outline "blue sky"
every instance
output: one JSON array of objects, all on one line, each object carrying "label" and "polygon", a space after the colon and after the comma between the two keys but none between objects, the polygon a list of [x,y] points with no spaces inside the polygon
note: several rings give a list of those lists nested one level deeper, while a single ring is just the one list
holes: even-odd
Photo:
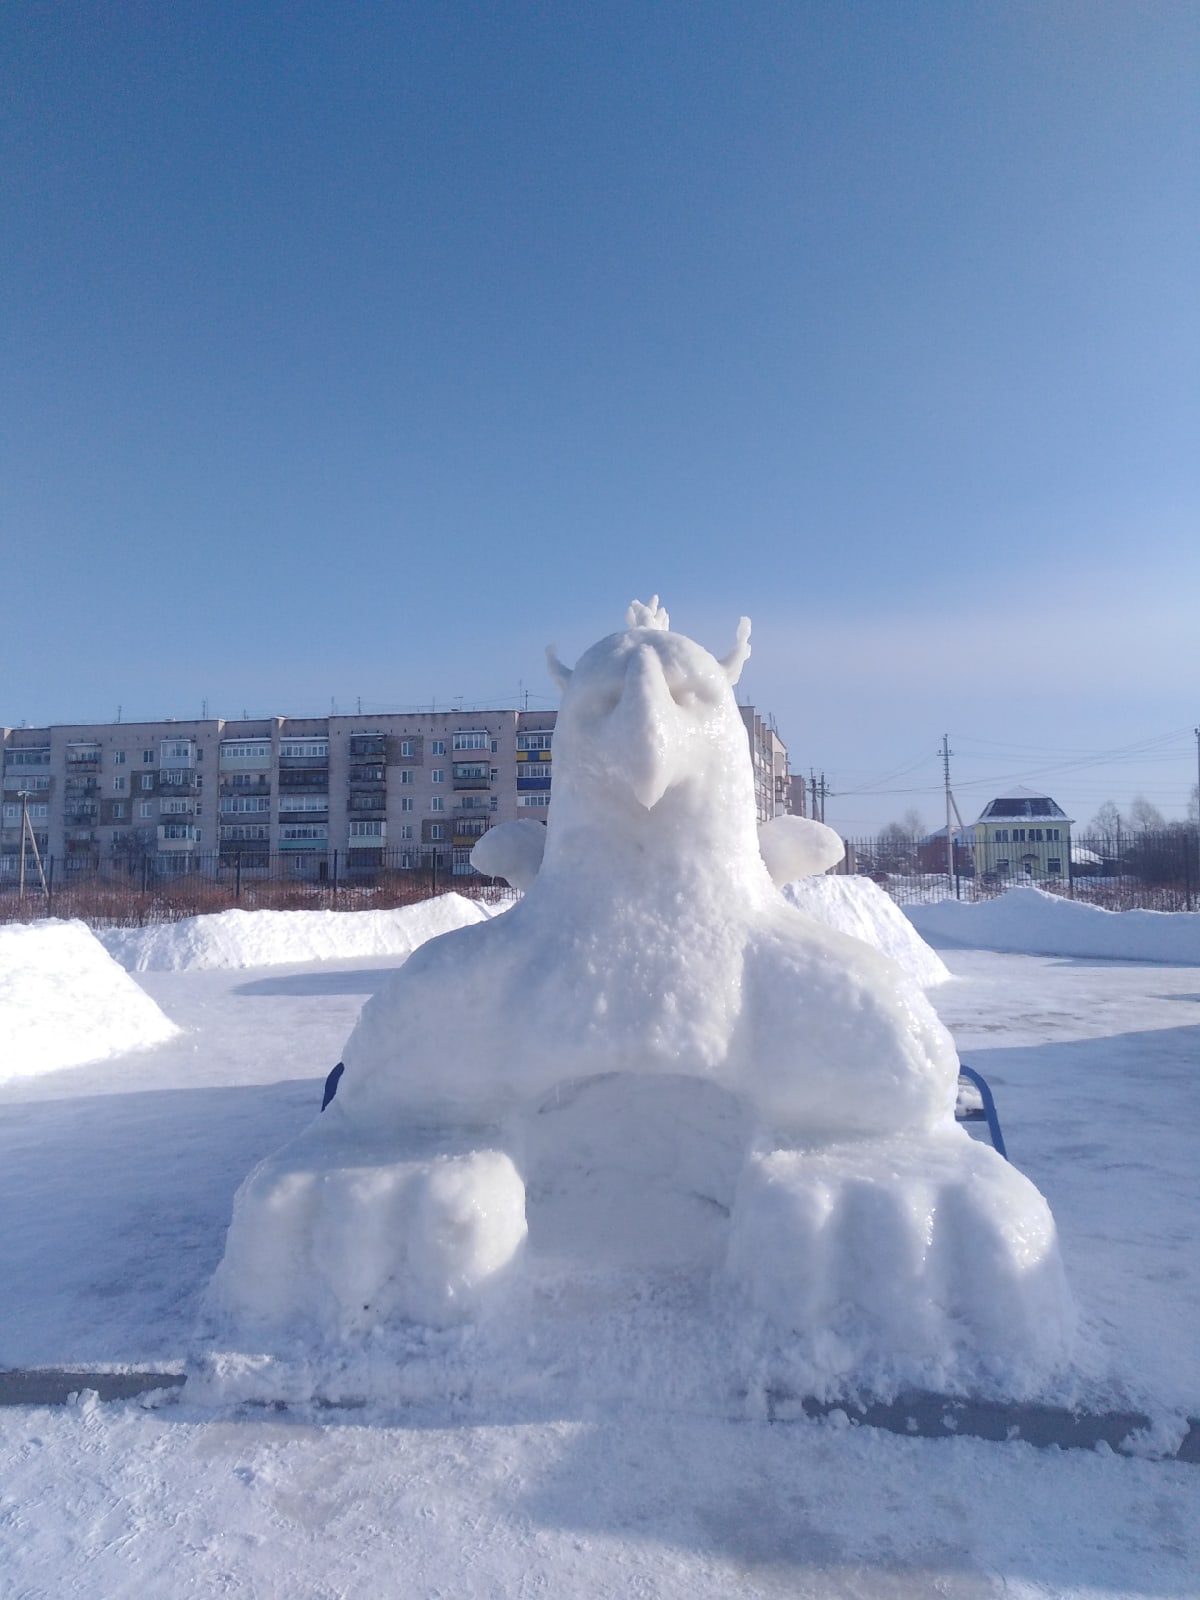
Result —
[{"label": "blue sky", "polygon": [[1196,778],[1200,467],[1200,7],[1169,0],[1074,3],[542,4],[11,4],[0,19],[6,183],[0,723],[282,712],[553,700],[541,650],[552,639],[566,660],[620,624],[629,598],[661,592],[678,628],[725,652],[742,611],[755,621],[744,694],[776,717],[797,768],[828,774],[830,821],[858,833],[915,807],[938,821],[939,741],[949,731],[964,815],[1018,780],[1051,791],[1078,818],[1142,792],[1177,817]]}]

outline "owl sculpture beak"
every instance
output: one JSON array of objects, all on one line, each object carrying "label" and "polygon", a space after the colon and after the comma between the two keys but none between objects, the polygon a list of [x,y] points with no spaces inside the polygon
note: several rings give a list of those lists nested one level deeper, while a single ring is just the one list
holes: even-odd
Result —
[{"label": "owl sculpture beak", "polygon": [[630,790],[640,805],[649,810],[657,804],[675,777],[679,744],[678,709],[672,699],[659,656],[652,648],[642,647],[633,654],[626,672],[621,702],[614,723],[620,743],[619,759],[626,774]]}]

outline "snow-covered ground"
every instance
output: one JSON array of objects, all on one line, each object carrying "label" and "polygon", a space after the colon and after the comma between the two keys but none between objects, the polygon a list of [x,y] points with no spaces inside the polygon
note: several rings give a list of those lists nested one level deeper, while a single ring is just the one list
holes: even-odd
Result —
[{"label": "snow-covered ground", "polygon": [[[1200,1590],[1200,1478],[1192,1465],[971,1441],[906,1439],[832,1422],[772,1424],[720,1394],[689,1411],[621,1406],[548,1374],[544,1389],[491,1404],[475,1395],[428,1396],[422,1405],[333,1414],[300,1406],[281,1413],[199,1403],[193,1386],[169,1399],[0,1412],[0,1593],[21,1596],[346,1595],[949,1596],[1195,1596]],[[221,1255],[233,1194],[254,1163],[308,1123],[363,1001],[397,964],[395,954],[274,965],[268,951],[257,969],[143,971],[138,983],[181,1032],[153,1046],[0,1086],[0,1366],[182,1366],[190,1356],[203,1291]],[[1129,924],[1130,946],[1116,960],[942,948],[952,979],[929,992],[962,1053],[994,1086],[1012,1157],[1050,1200],[1084,1327],[1080,1390],[1093,1400],[1143,1408],[1165,1423],[1200,1410],[1200,1257],[1195,1245],[1200,973],[1181,947],[1150,965]]]}]

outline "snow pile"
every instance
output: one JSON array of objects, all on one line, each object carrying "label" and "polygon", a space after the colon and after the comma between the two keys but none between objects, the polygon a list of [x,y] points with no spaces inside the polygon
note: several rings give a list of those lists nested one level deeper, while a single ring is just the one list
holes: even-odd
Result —
[{"label": "snow pile", "polygon": [[32,924],[0,925],[0,1081],[29,1076],[99,1060],[134,1049],[155,1045],[175,1035],[179,1030],[103,948],[83,922],[48,920]]},{"label": "snow pile", "polygon": [[[628,629],[593,646],[572,671],[554,663],[564,696],[555,734],[555,800],[538,863],[516,835],[527,890],[509,914],[429,940],[367,1001],[344,1050],[345,1074],[331,1107],[242,1184],[211,1303],[231,1343],[262,1352],[308,1350],[316,1365],[369,1389],[372,1370],[395,1382],[517,1392],[572,1370],[625,1396],[661,1396],[663,1377],[646,1348],[689,1346],[691,1397],[769,1387],[825,1394],[913,1385],[1033,1393],[1068,1361],[1073,1321],[1049,1209],[1033,1184],[954,1123],[958,1062],[951,1039],[912,974],[865,942],[800,912],[777,890],[759,846],[748,744],[732,690],[747,652],[748,623],[724,662],[667,628],[664,612],[634,604]],[[638,1318],[668,1340],[629,1332]],[[505,849],[500,828],[488,848],[495,864]]]},{"label": "snow pile", "polygon": [[97,935],[112,956],[130,972],[235,969],[380,955],[406,956],[427,940],[449,930],[488,920],[489,908],[454,892],[394,910],[343,913],[324,910],[278,911],[237,909],[139,928],[106,930]]},{"label": "snow pile", "polygon": [[948,981],[951,975],[940,958],[921,937],[890,896],[866,876],[840,875],[804,877],[787,884],[782,892],[789,901],[810,916],[874,946],[899,964],[923,989]]},{"label": "snow pile", "polygon": [[1114,912],[1081,903],[1029,886],[1014,887],[995,899],[970,904],[952,900],[904,907],[906,914],[922,937],[1006,952],[1200,965],[1200,913],[1167,913],[1137,910]]}]

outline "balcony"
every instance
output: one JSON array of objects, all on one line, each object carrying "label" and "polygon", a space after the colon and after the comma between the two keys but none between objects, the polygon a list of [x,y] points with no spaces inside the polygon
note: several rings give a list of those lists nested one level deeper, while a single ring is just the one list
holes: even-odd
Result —
[{"label": "balcony", "polygon": [[190,768],[159,769],[159,790],[181,795],[193,795],[200,792],[201,783],[199,775]]},{"label": "balcony", "polygon": [[256,777],[248,781],[238,781],[232,776],[223,772],[220,777],[219,789],[221,794],[269,794],[271,790],[271,780],[269,776]]},{"label": "balcony", "polygon": [[[327,768],[304,768],[288,769],[281,766],[278,780],[280,789],[303,790],[313,789],[323,791],[328,790],[329,776]],[[263,779],[264,785],[270,781]]]},{"label": "balcony", "polygon": [[94,778],[67,777],[64,792],[68,804],[73,799],[80,799],[87,796],[98,794],[99,790],[99,781]]},{"label": "balcony", "polygon": [[75,806],[68,805],[65,812],[64,821],[69,826],[86,826],[96,822],[99,815],[99,804],[80,804]]},{"label": "balcony", "polygon": [[355,761],[377,759],[382,762],[386,753],[386,738],[382,735],[352,736],[349,741],[349,754],[351,762]]},{"label": "balcony", "polygon": [[455,791],[476,790],[488,790],[491,785],[490,773],[485,776],[462,777],[454,776],[452,780],[452,786]]},{"label": "balcony", "polygon": [[328,755],[317,755],[279,756],[278,765],[281,772],[285,770],[319,770],[323,772],[328,772],[329,760]]},{"label": "balcony", "polygon": [[65,759],[65,766],[68,773],[83,771],[98,771],[101,764],[101,750],[97,749],[93,751],[79,752],[68,750]]}]

